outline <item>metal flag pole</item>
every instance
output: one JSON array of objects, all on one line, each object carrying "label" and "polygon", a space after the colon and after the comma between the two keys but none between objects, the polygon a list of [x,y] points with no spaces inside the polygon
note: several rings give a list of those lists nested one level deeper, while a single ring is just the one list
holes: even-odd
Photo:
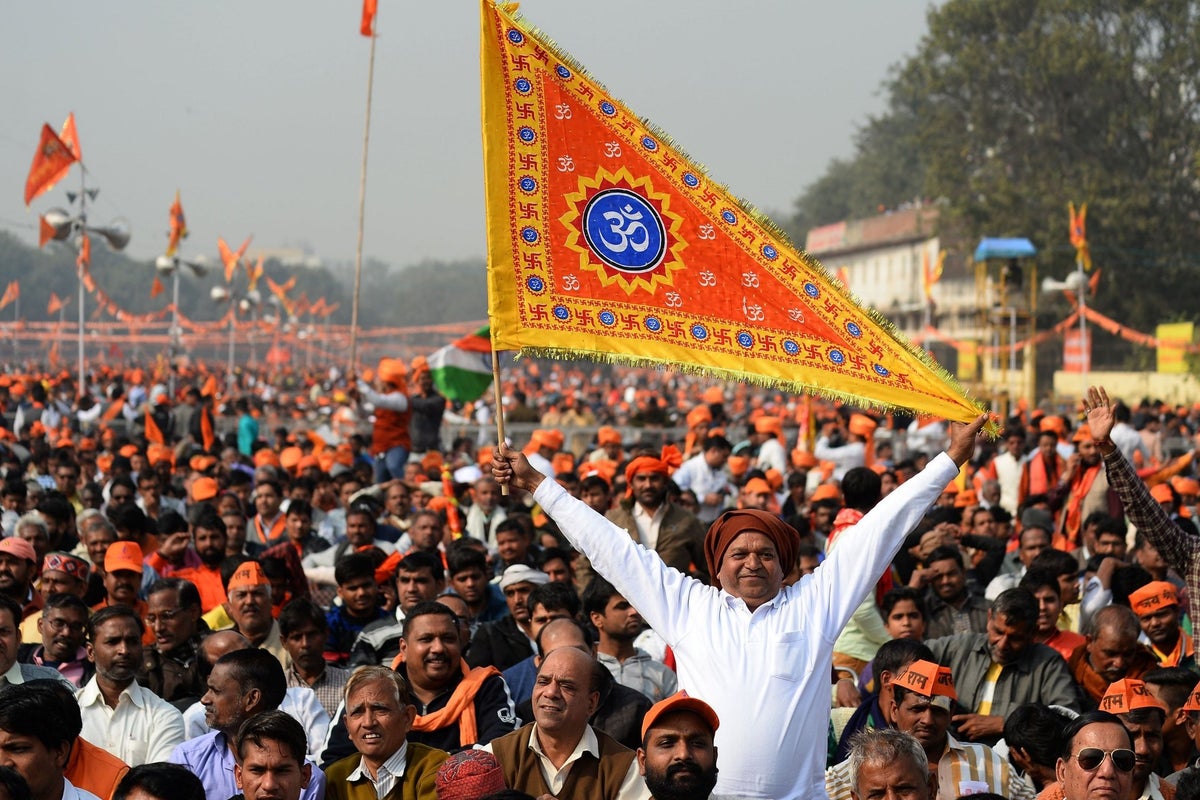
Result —
[{"label": "metal flag pole", "polygon": [[357,368],[357,341],[365,218],[365,204],[369,143],[369,136],[372,106],[373,82],[378,20],[377,11],[371,37],[367,86],[367,94],[364,129],[360,182],[359,212],[352,305],[350,339],[350,368]]}]

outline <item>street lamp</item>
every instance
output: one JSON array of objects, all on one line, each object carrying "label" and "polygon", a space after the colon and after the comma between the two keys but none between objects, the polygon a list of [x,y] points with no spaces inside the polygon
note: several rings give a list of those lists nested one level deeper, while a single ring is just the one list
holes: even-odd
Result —
[{"label": "street lamp", "polygon": [[261,294],[256,290],[251,290],[242,295],[223,286],[214,286],[210,292],[211,299],[216,303],[228,303],[229,327],[228,356],[227,365],[227,393],[232,394],[234,382],[235,337],[235,321],[237,310],[248,313],[257,308],[262,302]]},{"label": "street lamp", "polygon": [[1061,281],[1048,277],[1043,280],[1041,287],[1044,293],[1051,293],[1059,291],[1073,293],[1079,303],[1079,320],[1080,342],[1079,346],[1081,350],[1080,366],[1083,386],[1087,387],[1087,377],[1090,367],[1091,348],[1088,339],[1086,319],[1086,295],[1088,288],[1086,279],[1081,266],[1077,264],[1077,268]]},{"label": "street lamp", "polygon": [[[82,251],[84,238],[88,234],[96,234],[103,238],[114,251],[121,251],[128,245],[131,235],[127,221],[121,218],[115,219],[106,227],[91,227],[87,225],[86,203],[88,199],[95,199],[98,189],[87,190],[83,185],[81,176],[81,190],[78,196],[80,207],[78,215],[74,217],[66,210],[59,208],[49,209],[42,218],[51,231],[50,239],[66,242],[73,239],[77,250]],[[80,261],[77,265],[78,289],[78,392],[82,394],[87,391],[85,376],[85,294],[84,271],[87,266]],[[68,200],[73,203],[77,197],[72,193],[68,193]]]},{"label": "street lamp", "polygon": [[[169,340],[169,360],[174,368],[174,363],[181,350],[181,330],[179,324],[179,275],[181,268],[185,268],[196,277],[204,277],[207,272],[207,259],[201,255],[191,262],[178,256],[160,255],[155,262],[155,269],[164,275],[170,275],[173,281],[172,298],[172,322]],[[169,378],[169,394],[173,399],[175,394],[175,371],[172,367]]]}]

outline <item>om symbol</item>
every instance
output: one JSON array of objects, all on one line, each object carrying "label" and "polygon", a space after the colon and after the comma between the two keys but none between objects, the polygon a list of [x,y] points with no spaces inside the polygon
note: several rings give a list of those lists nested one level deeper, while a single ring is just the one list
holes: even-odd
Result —
[{"label": "om symbol", "polygon": [[575,171],[575,164],[572,157],[568,155],[564,155],[557,158],[557,169],[561,172],[571,172]]},{"label": "om symbol", "polygon": [[743,298],[742,305],[742,310],[749,321],[762,321],[765,317],[764,311],[760,305],[754,304],[748,304],[745,298]]},{"label": "om symbol", "polygon": [[788,315],[792,321],[802,323],[804,322],[804,315],[802,310],[797,308],[792,308],[787,311]]},{"label": "om symbol", "polygon": [[578,291],[580,288],[580,282],[577,276],[573,274],[568,274],[563,277],[561,284],[564,291]]},{"label": "om symbol", "polygon": [[711,224],[706,224],[699,226],[699,238],[703,240],[712,240],[716,238],[714,226]]},{"label": "om symbol", "polygon": [[605,157],[614,158],[622,156],[622,150],[619,142],[611,141],[604,144],[604,153]]},{"label": "om symbol", "polygon": [[698,274],[698,282],[700,286],[707,287],[712,287],[716,285],[716,277],[714,273],[710,271],[703,271]]},{"label": "om symbol", "polygon": [[591,251],[607,265],[623,272],[640,273],[651,271],[661,263],[666,251],[666,230],[658,211],[647,201],[631,189],[613,188],[599,192],[589,200],[583,212],[584,237]]},{"label": "om symbol", "polygon": [[556,119],[562,120],[571,118],[572,114],[570,106],[564,103],[555,105],[555,111],[554,115]]},{"label": "om symbol", "polygon": [[676,292],[667,292],[665,295],[665,303],[667,307],[678,308],[682,306],[682,302],[681,295]]},{"label": "om symbol", "polygon": [[751,288],[757,288],[761,285],[759,279],[756,273],[752,271],[747,271],[742,274],[742,282],[744,287]]}]

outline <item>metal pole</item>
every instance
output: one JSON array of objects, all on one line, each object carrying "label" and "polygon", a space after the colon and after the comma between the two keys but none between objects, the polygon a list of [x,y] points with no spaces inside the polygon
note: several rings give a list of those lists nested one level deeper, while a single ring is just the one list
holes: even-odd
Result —
[{"label": "metal pole", "polygon": [[169,397],[174,401],[176,389],[176,380],[174,366],[178,353],[180,336],[178,306],[179,302],[179,274],[180,260],[177,256],[174,260],[173,279],[172,324],[172,330],[169,339],[170,343],[169,356]]},{"label": "metal pole", "polygon": [[229,312],[229,335],[228,350],[227,373],[227,394],[232,396],[234,388],[235,341],[235,327],[236,307],[234,302],[231,297]]},{"label": "metal pole", "polygon": [[[367,87],[367,93],[360,181],[359,214],[352,306],[350,353],[350,364],[352,368],[356,366],[357,352],[357,329],[358,325],[365,215],[365,200],[368,158],[369,137],[372,103],[374,66],[377,34],[373,34],[371,38]],[[378,31],[378,15],[375,16],[375,31]]]},{"label": "metal pole", "polygon": [[1080,277],[1079,292],[1079,319],[1081,340],[1080,344],[1081,352],[1081,367],[1083,391],[1085,391],[1088,384],[1088,374],[1090,366],[1091,349],[1088,345],[1086,315],[1086,293],[1088,288],[1082,262],[1078,259],[1076,265]]},{"label": "metal pole", "polygon": [[[81,395],[87,391],[87,385],[85,379],[85,340],[84,335],[85,313],[85,299],[84,270],[90,268],[90,264],[85,264],[81,261],[77,268],[79,301],[78,316],[78,389]],[[86,172],[81,166],[80,214],[79,219],[81,237],[87,236],[86,221],[86,193],[85,180]],[[82,238],[80,244],[82,248]]]},{"label": "metal pole", "polygon": [[1017,339],[1016,310],[1014,306],[1010,306],[1010,337],[1009,370],[1015,373],[1016,367],[1016,345]]}]

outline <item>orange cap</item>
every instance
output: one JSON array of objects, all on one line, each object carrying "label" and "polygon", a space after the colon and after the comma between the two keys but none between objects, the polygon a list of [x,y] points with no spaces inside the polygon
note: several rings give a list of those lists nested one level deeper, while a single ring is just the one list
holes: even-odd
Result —
[{"label": "orange cap", "polygon": [[127,458],[131,458],[139,452],[139,448],[133,444],[126,444],[119,449],[118,453],[119,455]]},{"label": "orange cap", "polygon": [[702,393],[702,399],[705,404],[719,404],[724,402],[724,389],[720,386],[711,386]]},{"label": "orange cap", "polygon": [[283,449],[279,455],[280,465],[289,472],[294,474],[297,470],[300,460],[303,456],[303,451],[298,447],[292,446]]},{"label": "orange cap", "polygon": [[730,455],[727,461],[727,466],[732,476],[739,477],[745,474],[749,467],[750,460],[747,456],[734,455]]},{"label": "orange cap", "polygon": [[816,502],[826,500],[834,500],[840,503],[841,499],[840,490],[835,485],[822,483],[816,487],[809,499],[810,502]]},{"label": "orange cap", "polygon": [[219,492],[219,486],[216,479],[208,477],[201,477],[193,481],[190,490],[192,502],[202,502],[216,497]]},{"label": "orange cap", "polygon": [[689,696],[686,691],[680,691],[653,705],[646,713],[642,722],[642,738],[645,739],[647,733],[663,715],[679,711],[689,711],[698,715],[714,733],[719,728],[719,718],[714,710],[700,699]]},{"label": "orange cap", "polygon": [[385,383],[397,385],[403,385],[406,380],[408,371],[407,367],[402,360],[390,358],[382,358],[379,363],[377,370],[378,378]]},{"label": "orange cap", "polygon": [[232,591],[236,589],[250,588],[261,585],[269,585],[269,581],[259,564],[253,561],[248,561],[240,564],[231,577],[228,584],[228,590]]},{"label": "orange cap", "polygon": [[871,437],[879,424],[872,418],[862,414],[855,414],[850,417],[847,427],[850,433],[864,437]]},{"label": "orange cap", "polygon": [[126,570],[143,573],[143,553],[136,542],[128,541],[116,541],[108,547],[105,554],[104,567],[105,571],[110,573],[119,570]]},{"label": "orange cap", "polygon": [[574,470],[575,464],[575,458],[573,454],[568,452],[559,452],[554,455],[551,460],[551,464],[556,474],[568,473]]},{"label": "orange cap", "polygon": [[1163,608],[1171,606],[1178,606],[1178,598],[1175,588],[1171,583],[1164,581],[1153,581],[1129,594],[1129,602],[1134,613],[1140,617],[1156,613]]},{"label": "orange cap", "polygon": [[1166,713],[1166,707],[1150,693],[1142,680],[1127,678],[1110,684],[1100,702],[1099,709],[1117,715],[1124,714],[1142,708],[1157,708]]},{"label": "orange cap", "polygon": [[217,464],[217,458],[206,454],[200,454],[192,457],[188,462],[191,470],[198,472],[205,472],[213,467]]},{"label": "orange cap", "polygon": [[772,490],[770,484],[765,480],[761,478],[752,478],[743,486],[743,491],[747,494],[771,494]]},{"label": "orange cap", "polygon": [[797,448],[792,450],[791,455],[791,461],[794,468],[799,469],[811,469],[817,466],[818,462],[814,455],[806,451]]},{"label": "orange cap", "polygon": [[977,495],[974,489],[967,489],[958,493],[953,504],[955,508],[964,508],[978,504],[978,500]]},{"label": "orange cap", "polygon": [[254,454],[253,461],[255,466],[267,466],[280,467],[281,463],[279,455],[273,450],[265,447],[260,449]]},{"label": "orange cap", "polygon": [[622,436],[616,429],[610,426],[601,426],[597,432],[597,443],[601,446],[612,444],[622,445]]},{"label": "orange cap", "polygon": [[958,700],[950,668],[925,660],[916,660],[901,670],[894,679],[893,684],[906,690],[935,700],[941,698],[943,702],[935,703],[946,710],[950,709],[950,701]]},{"label": "orange cap", "polygon": [[1077,443],[1087,441],[1091,441],[1093,438],[1089,426],[1085,425],[1080,426],[1075,432],[1072,438],[1072,442]]}]

